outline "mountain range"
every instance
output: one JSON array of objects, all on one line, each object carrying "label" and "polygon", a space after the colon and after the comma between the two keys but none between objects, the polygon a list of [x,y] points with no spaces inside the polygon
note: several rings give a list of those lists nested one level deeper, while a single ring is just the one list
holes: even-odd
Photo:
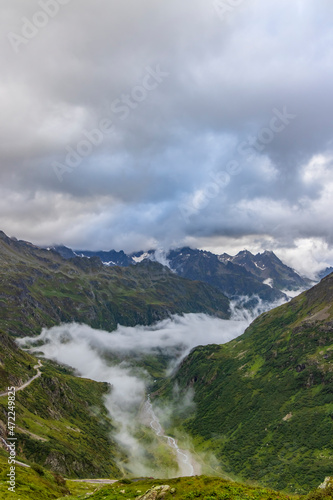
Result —
[{"label": "mountain range", "polygon": [[110,331],[116,328],[117,324],[132,326],[139,324],[149,324],[178,313],[203,313],[212,314],[222,318],[230,317],[229,299],[222,293],[204,282],[186,280],[178,276],[169,269],[156,262],[148,260],[135,266],[123,267],[103,265],[98,257],[64,260],[59,253],[42,249],[30,243],[9,238],[4,233],[0,233],[0,328],[14,336],[23,336],[38,333],[43,325],[48,327],[64,322],[83,322],[95,328],[103,328]]},{"label": "mountain range", "polygon": [[126,255],[123,251],[96,252],[80,250],[75,251],[63,246],[57,246],[52,248],[66,259],[72,259],[78,257],[97,257],[107,266],[129,266],[138,264],[148,260],[161,262],[179,276],[192,280],[199,280],[215,287],[231,299],[243,296],[251,297],[256,296],[267,303],[287,299],[288,292],[309,288],[312,282],[308,279],[297,274],[294,270],[287,266],[272,252],[266,251],[261,254],[254,255],[248,251],[242,251],[234,257],[227,254],[217,255],[210,252],[186,247],[179,249],[171,250],[166,253],[154,250],[146,252],[138,252]]}]

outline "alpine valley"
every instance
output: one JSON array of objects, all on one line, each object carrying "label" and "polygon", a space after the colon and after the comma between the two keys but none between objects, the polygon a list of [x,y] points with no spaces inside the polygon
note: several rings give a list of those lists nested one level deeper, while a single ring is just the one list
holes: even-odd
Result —
[{"label": "alpine valley", "polygon": [[[12,238],[0,232],[0,451],[1,499],[14,498],[7,485],[8,464],[11,448],[11,432],[15,432],[16,474],[16,494],[19,499],[79,498],[106,499],[230,499],[267,500],[292,498],[332,499],[333,451],[333,272],[315,284],[287,266],[272,252],[254,255],[246,250],[232,257],[189,248],[173,249],[165,253],[155,250],[130,254],[115,251],[91,252],[60,247],[44,248]],[[16,388],[14,431],[8,428],[8,386]]]}]

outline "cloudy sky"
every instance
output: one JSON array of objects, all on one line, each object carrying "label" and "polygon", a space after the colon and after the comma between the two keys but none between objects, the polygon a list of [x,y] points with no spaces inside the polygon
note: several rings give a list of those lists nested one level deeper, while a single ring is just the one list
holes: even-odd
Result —
[{"label": "cloudy sky", "polygon": [[244,248],[256,251],[271,249],[299,270],[333,262],[333,238],[331,226],[333,179],[333,84],[333,2],[328,0],[176,0],[1,0],[1,11],[0,152],[0,228],[8,234],[40,244],[62,243],[75,248],[133,250],[185,245],[233,253]]}]

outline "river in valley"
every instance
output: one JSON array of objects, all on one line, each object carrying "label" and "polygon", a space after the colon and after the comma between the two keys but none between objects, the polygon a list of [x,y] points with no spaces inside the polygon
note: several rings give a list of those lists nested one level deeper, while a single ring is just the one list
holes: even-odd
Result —
[{"label": "river in valley", "polygon": [[183,450],[179,448],[178,444],[176,439],[170,436],[166,435],[153,408],[150,397],[150,394],[148,396],[143,409],[145,418],[149,425],[151,429],[155,432],[156,436],[166,441],[167,445],[171,448],[173,453],[175,454],[180,472],[180,476],[190,476],[197,475],[201,473],[201,466],[194,459],[191,453],[187,450]]}]

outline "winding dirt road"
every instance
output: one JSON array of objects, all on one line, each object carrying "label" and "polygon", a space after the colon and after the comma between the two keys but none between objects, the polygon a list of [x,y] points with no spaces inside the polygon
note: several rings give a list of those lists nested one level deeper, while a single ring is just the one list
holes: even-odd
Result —
[{"label": "winding dirt road", "polygon": [[[42,367],[42,365],[41,360],[39,360],[37,366],[36,364],[33,368],[37,370],[37,374],[30,379],[19,387],[15,387],[15,392],[22,390],[29,386],[33,381],[41,376],[41,371],[38,369]],[[0,392],[0,397],[8,396],[8,391],[5,392],[1,393]]]},{"label": "winding dirt road", "polygon": [[67,481],[83,483],[102,484],[113,484],[117,482],[118,482],[118,480],[102,479],[78,479],[74,480],[72,479],[66,479]]}]

